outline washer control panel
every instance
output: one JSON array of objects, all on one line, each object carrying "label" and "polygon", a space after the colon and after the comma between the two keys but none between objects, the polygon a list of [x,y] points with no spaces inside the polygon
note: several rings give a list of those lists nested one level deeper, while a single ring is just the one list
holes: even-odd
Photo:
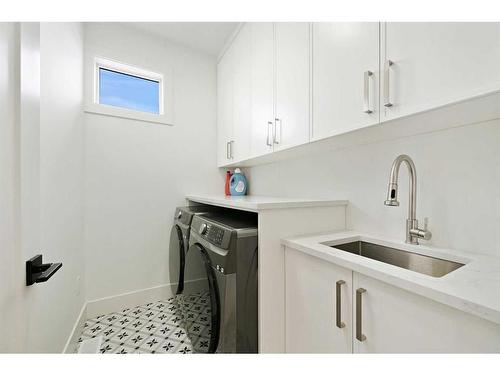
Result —
[{"label": "washer control panel", "polygon": [[224,237],[224,235],[226,232],[224,229],[213,224],[204,222],[200,224],[199,230],[199,234],[215,245],[220,246],[222,245]]}]

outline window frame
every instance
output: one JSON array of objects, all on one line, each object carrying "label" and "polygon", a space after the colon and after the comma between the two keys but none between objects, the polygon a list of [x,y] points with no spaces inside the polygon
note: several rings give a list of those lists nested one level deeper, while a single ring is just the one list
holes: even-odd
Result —
[{"label": "window frame", "polygon": [[[166,79],[165,74],[148,70],[106,58],[98,57],[93,58],[93,77],[91,97],[86,106],[85,112],[149,122],[172,125],[171,91],[171,87],[165,87],[166,83],[171,83],[172,79]],[[119,73],[130,75],[136,77],[154,81],[159,83],[159,113],[155,113],[105,104],[99,103],[100,80],[99,73],[101,68]]]}]

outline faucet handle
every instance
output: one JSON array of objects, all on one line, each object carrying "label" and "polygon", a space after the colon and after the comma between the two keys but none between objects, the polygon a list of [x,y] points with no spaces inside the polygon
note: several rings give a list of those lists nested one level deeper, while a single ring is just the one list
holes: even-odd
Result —
[{"label": "faucet handle", "polygon": [[428,229],[428,221],[429,221],[428,217],[424,217],[424,227],[422,231],[423,233],[423,237],[421,237],[425,240],[430,240],[432,236],[432,234]]},{"label": "faucet handle", "polygon": [[428,217],[424,218],[424,228],[422,229],[417,228],[411,229],[409,231],[412,236],[426,240],[430,240],[432,236],[432,234],[428,229]]}]

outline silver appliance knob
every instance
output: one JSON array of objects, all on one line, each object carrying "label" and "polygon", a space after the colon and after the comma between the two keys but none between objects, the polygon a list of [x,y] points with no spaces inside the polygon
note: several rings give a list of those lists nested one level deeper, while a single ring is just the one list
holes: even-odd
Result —
[{"label": "silver appliance knob", "polygon": [[179,211],[177,215],[177,219],[181,219],[182,215],[182,211]]},{"label": "silver appliance knob", "polygon": [[204,235],[207,231],[207,225],[206,223],[202,223],[200,226],[199,230],[199,234]]}]

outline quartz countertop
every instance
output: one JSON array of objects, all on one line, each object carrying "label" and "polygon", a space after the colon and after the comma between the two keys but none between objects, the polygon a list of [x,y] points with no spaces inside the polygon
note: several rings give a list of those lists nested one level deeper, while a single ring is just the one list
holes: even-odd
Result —
[{"label": "quartz countertop", "polygon": [[338,206],[348,206],[348,200],[330,200],[310,199],[257,196],[247,195],[249,196],[236,196],[214,195],[187,195],[186,198],[189,201],[205,204],[209,204],[224,207],[256,212],[263,210],[273,209],[288,208],[315,207]]},{"label": "quartz countertop", "polygon": [[[381,237],[353,231],[344,231],[333,233],[304,236],[281,240],[282,245],[308,254],[414,293],[491,321],[500,324],[500,262],[500,258],[491,256],[448,249],[431,247],[424,244],[418,245],[409,245],[400,240],[388,240]],[[425,255],[449,260],[466,264],[456,270],[442,277],[437,278],[336,249],[330,246],[353,241],[366,241]]]}]

